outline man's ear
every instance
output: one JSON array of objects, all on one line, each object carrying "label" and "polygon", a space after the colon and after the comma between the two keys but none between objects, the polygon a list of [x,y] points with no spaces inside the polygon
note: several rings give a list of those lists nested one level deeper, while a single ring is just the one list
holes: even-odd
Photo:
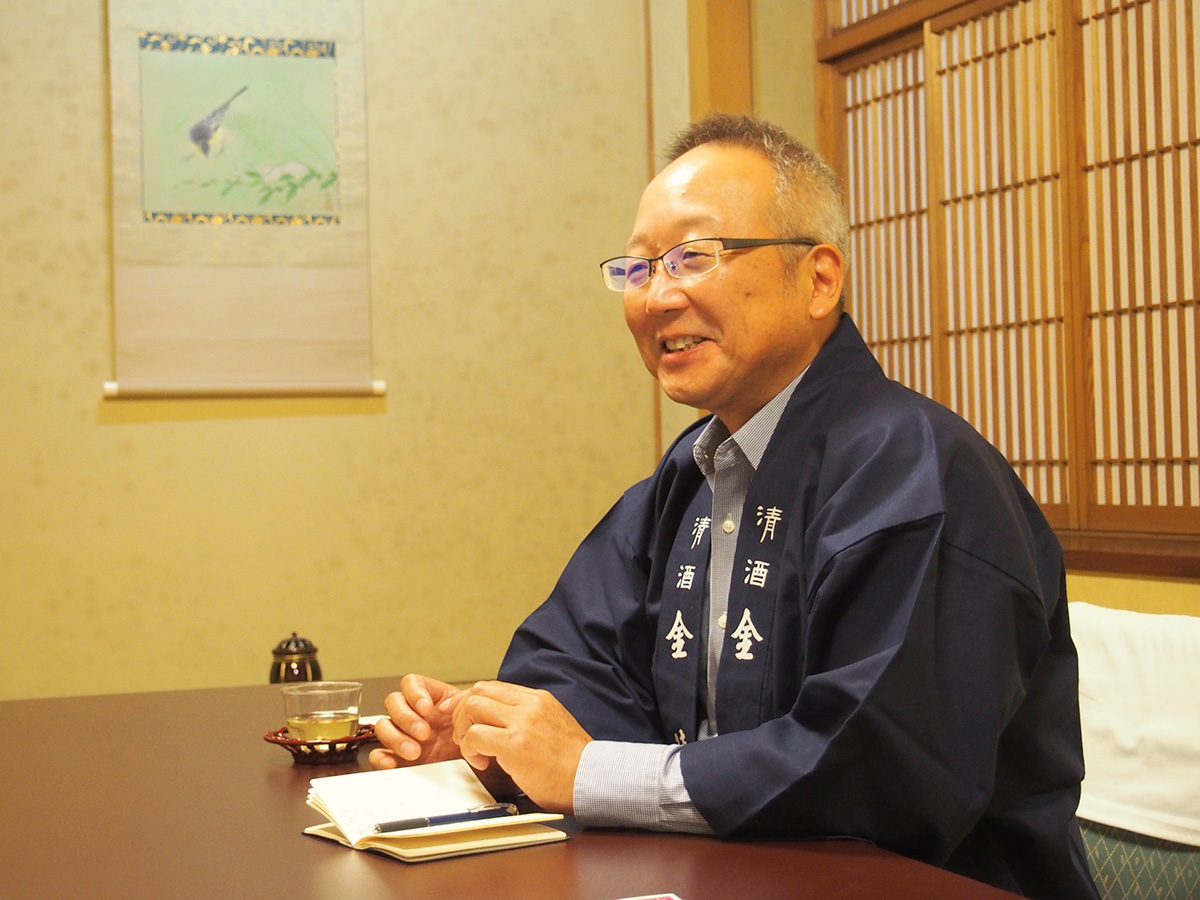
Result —
[{"label": "man's ear", "polygon": [[844,257],[836,247],[830,244],[820,244],[813,248],[810,259],[812,268],[812,296],[809,310],[812,318],[823,319],[837,309],[842,292],[844,280]]}]

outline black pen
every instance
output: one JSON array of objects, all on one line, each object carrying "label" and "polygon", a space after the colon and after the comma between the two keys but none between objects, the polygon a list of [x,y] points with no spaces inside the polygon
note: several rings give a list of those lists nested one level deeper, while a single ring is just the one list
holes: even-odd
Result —
[{"label": "black pen", "polygon": [[518,812],[516,806],[510,803],[495,803],[469,809],[463,812],[404,819],[385,822],[375,825],[374,830],[376,834],[387,833],[441,825],[463,823],[503,816],[514,815]]}]

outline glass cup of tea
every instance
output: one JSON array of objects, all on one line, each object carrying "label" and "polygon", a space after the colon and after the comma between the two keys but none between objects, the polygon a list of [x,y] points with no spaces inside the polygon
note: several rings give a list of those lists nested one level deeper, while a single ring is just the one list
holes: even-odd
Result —
[{"label": "glass cup of tea", "polygon": [[334,741],[355,735],[358,729],[362,684],[355,682],[319,681],[286,684],[281,689],[289,735],[292,739],[308,742]]}]

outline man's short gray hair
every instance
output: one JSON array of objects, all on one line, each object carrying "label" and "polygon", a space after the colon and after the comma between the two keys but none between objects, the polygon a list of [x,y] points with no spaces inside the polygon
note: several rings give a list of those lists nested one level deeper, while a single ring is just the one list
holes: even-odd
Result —
[{"label": "man's short gray hair", "polygon": [[[808,237],[837,247],[846,259],[848,268],[850,244],[850,228],[842,191],[833,170],[816,152],[777,126],[751,116],[716,113],[689,125],[676,136],[667,153],[667,161],[672,162],[696,147],[711,143],[744,147],[759,152],[770,161],[775,171],[776,208],[769,216],[782,237]],[[808,250],[801,247],[782,247],[780,251],[792,253],[795,260],[801,258]]]}]

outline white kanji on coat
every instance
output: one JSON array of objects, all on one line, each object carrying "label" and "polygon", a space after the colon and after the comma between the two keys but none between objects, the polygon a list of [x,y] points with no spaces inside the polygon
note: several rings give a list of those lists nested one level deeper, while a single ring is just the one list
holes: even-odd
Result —
[{"label": "white kanji on coat", "polygon": [[749,608],[744,609],[738,628],[732,632],[730,636],[736,643],[737,651],[734,658],[741,660],[751,660],[755,657],[751,651],[754,642],[761,642],[763,639],[753,624]]},{"label": "white kanji on coat", "polygon": [[690,549],[695,549],[699,544],[705,532],[711,523],[711,517],[697,517],[693,526],[692,533],[693,541]]},{"label": "white kanji on coat", "polygon": [[774,541],[775,535],[775,527],[782,518],[782,510],[775,507],[765,508],[761,505],[757,507],[757,517],[756,524],[763,528],[763,532],[760,538],[760,543],[764,542],[768,537]]},{"label": "white kanji on coat", "polygon": [[671,629],[664,638],[672,644],[672,658],[678,659],[687,658],[687,653],[684,642],[693,638],[693,634],[685,627],[682,617],[682,611],[678,609]]},{"label": "white kanji on coat", "polygon": [[692,588],[694,581],[696,567],[692,565],[681,565],[677,581],[677,588],[688,590]]},{"label": "white kanji on coat", "polygon": [[747,574],[744,583],[761,588],[765,587],[770,563],[762,560],[752,560],[748,559],[745,570]]}]

